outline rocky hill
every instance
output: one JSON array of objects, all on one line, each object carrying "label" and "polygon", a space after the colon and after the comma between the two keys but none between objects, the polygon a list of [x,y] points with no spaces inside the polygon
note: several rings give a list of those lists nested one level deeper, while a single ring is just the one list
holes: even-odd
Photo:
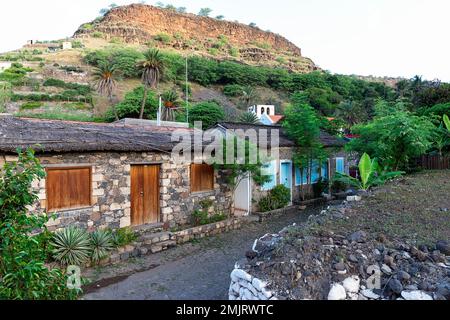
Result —
[{"label": "rocky hill", "polygon": [[280,65],[286,68],[300,72],[310,72],[318,68],[310,59],[302,56],[301,49],[280,35],[262,30],[239,23],[226,21],[163,9],[141,4],[134,4],[111,9],[104,17],[82,25],[76,32],[74,38],[94,37],[108,40],[123,41],[129,44],[151,44],[166,48],[170,47],[179,51],[192,51],[205,55],[213,56],[220,58],[232,59],[251,64],[264,65]]}]

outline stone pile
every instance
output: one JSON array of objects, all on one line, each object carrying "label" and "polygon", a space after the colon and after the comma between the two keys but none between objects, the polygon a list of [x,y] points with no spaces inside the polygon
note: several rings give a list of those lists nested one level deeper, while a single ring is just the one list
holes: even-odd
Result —
[{"label": "stone pile", "polygon": [[277,299],[356,300],[450,300],[450,277],[449,242],[444,240],[429,246],[415,246],[398,239],[389,239],[384,234],[371,235],[360,229],[348,234],[338,234],[318,228],[308,228],[308,226],[319,226],[328,220],[337,221],[346,218],[347,202],[342,204],[335,205],[310,218],[307,224],[302,226],[291,226],[274,235],[267,235],[255,241],[252,249],[246,253],[246,261],[238,263],[246,273],[244,280],[234,274],[230,291],[230,299],[243,297],[248,298],[252,297],[246,290],[250,291],[255,299],[261,296],[253,293],[248,284],[255,277],[264,281],[264,288],[272,293]]}]

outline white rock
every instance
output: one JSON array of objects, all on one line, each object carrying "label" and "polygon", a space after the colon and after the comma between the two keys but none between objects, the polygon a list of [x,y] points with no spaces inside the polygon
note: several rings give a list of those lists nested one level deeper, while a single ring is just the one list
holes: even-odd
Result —
[{"label": "white rock", "polygon": [[239,293],[240,286],[239,283],[235,282],[233,283],[232,283],[230,287],[230,291],[232,291],[236,293]]},{"label": "white rock", "polygon": [[381,268],[381,271],[386,274],[390,274],[392,273],[392,269],[388,266],[385,264],[383,264]]},{"label": "white rock", "polygon": [[273,296],[273,293],[270,291],[264,288],[263,289],[262,291],[261,291],[264,296],[269,299]]},{"label": "white rock", "polygon": [[236,300],[236,296],[235,296],[231,294],[229,296],[229,300]]},{"label": "white rock", "polygon": [[232,273],[231,272],[231,276],[233,279],[233,275],[238,278],[241,279],[251,282],[252,280],[252,276],[248,274],[248,273],[241,269],[234,269]]},{"label": "white rock", "polygon": [[267,283],[257,278],[253,278],[252,283],[253,287],[255,287],[258,291],[262,291],[267,285]]},{"label": "white rock", "polygon": [[345,300],[346,298],[346,293],[345,289],[342,285],[335,283],[337,284],[333,284],[328,295],[328,300]]},{"label": "white rock", "polygon": [[268,300],[268,299],[264,294],[260,293],[258,293],[258,296],[259,300]]},{"label": "white rock", "polygon": [[362,291],[362,295],[367,298],[371,299],[375,299],[375,300],[380,298],[380,296],[376,294],[370,289],[366,289]]},{"label": "white rock", "polygon": [[401,296],[406,300],[433,300],[433,298],[429,295],[424,292],[419,290],[414,290],[416,291],[405,291],[401,292]]},{"label": "white rock", "polygon": [[347,277],[343,282],[343,285],[346,291],[352,293],[358,293],[359,290],[360,280],[358,276]]},{"label": "white rock", "polygon": [[348,295],[349,299],[354,301],[358,300],[359,296],[359,294],[357,293],[350,293],[352,292],[348,293]]}]

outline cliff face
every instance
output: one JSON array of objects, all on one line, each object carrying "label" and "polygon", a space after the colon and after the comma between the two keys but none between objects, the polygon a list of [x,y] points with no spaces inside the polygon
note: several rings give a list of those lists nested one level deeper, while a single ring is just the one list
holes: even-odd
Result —
[{"label": "cliff face", "polygon": [[140,4],[134,4],[113,9],[100,21],[84,25],[75,33],[75,37],[83,37],[95,34],[106,39],[119,38],[128,43],[146,44],[152,42],[159,46],[164,46],[182,50],[192,50],[220,57],[229,55],[238,60],[260,64],[268,64],[272,63],[285,64],[288,68],[307,72],[316,69],[314,63],[309,59],[302,57],[300,49],[282,36],[242,24],[189,14],[183,14],[173,11]]}]

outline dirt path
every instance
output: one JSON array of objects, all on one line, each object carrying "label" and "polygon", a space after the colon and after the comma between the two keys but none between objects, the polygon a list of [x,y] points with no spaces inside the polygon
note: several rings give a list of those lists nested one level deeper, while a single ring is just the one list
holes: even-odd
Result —
[{"label": "dirt path", "polygon": [[315,207],[302,212],[288,214],[263,223],[249,223],[241,229],[202,240],[196,243],[191,243],[160,253],[137,259],[125,264],[103,268],[87,276],[94,281],[103,278],[110,278],[99,283],[100,288],[90,288],[83,299],[90,300],[100,299],[115,300],[129,300],[166,299],[175,300],[180,299],[207,300],[228,299],[229,276],[234,266],[235,262],[245,257],[245,252],[250,249],[255,239],[267,233],[274,233],[291,224],[304,222],[310,214],[320,213],[321,208]]}]

